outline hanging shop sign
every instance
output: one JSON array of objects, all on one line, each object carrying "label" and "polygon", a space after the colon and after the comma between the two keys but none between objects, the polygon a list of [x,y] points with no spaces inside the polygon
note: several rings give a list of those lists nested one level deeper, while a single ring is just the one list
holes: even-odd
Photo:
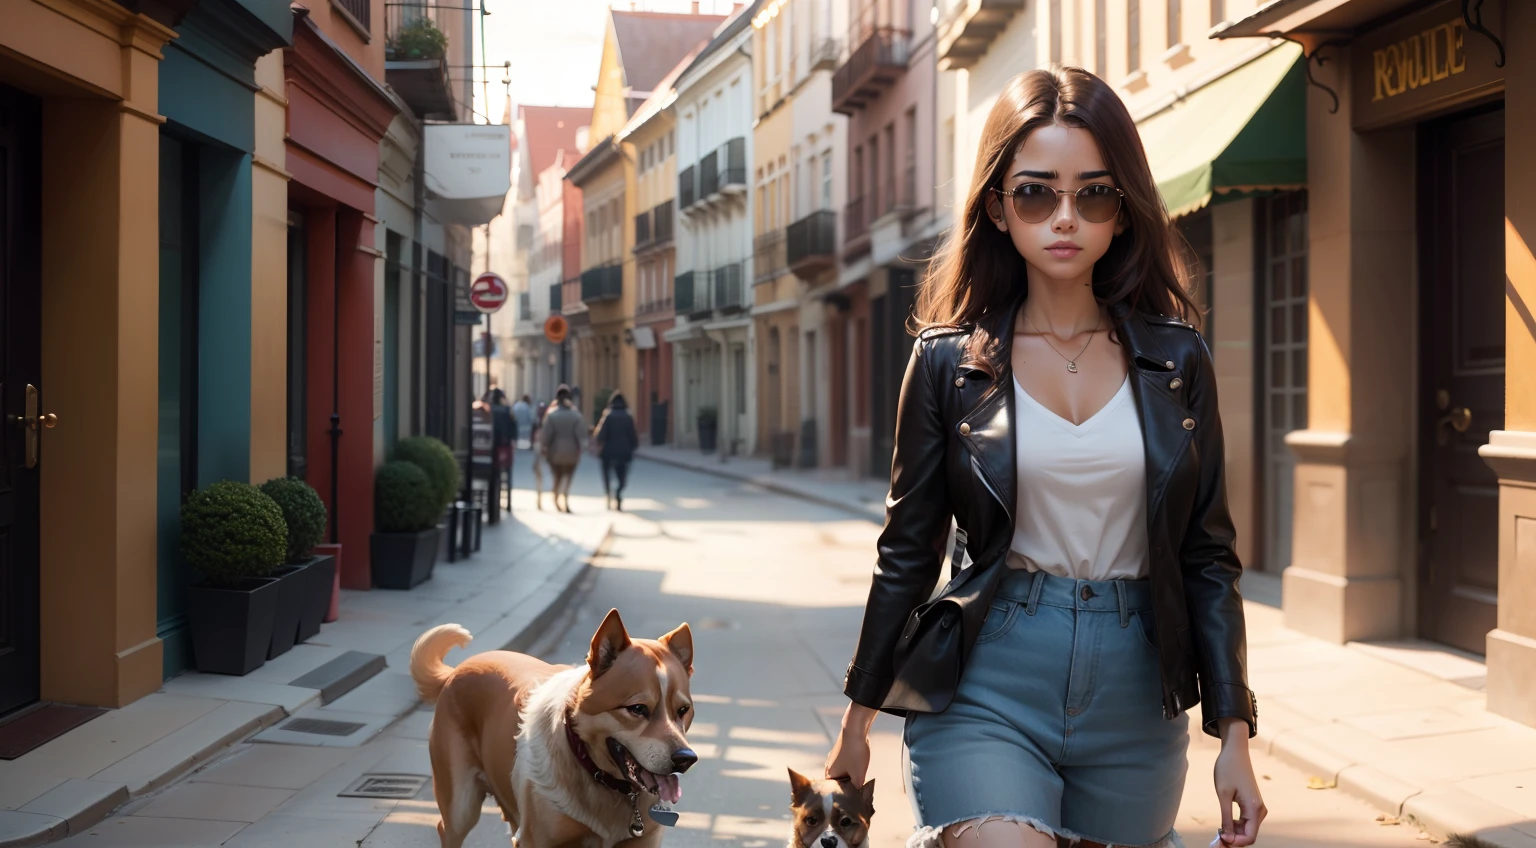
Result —
[{"label": "hanging shop sign", "polygon": [[424,184],[434,215],[440,222],[477,226],[488,223],[502,211],[511,183],[511,127],[506,125],[466,124],[426,124],[423,133]]},{"label": "hanging shop sign", "polygon": [[558,345],[564,343],[569,331],[569,323],[564,316],[557,314],[551,314],[544,323],[544,333],[546,338],[550,343]]},{"label": "hanging shop sign", "polygon": [[[1491,38],[1468,27],[1459,1],[1451,0],[1402,18],[1361,37],[1350,48],[1353,59],[1352,78],[1353,126],[1365,130],[1403,125],[1496,96],[1504,87],[1504,70],[1498,67],[1501,53]],[[1483,27],[1502,40],[1504,36],[1503,2],[1481,3],[1480,18]]]}]

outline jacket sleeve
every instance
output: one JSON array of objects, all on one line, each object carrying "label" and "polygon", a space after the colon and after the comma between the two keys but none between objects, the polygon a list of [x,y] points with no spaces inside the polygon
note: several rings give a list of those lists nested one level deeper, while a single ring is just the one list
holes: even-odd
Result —
[{"label": "jacket sleeve", "polygon": [[1198,486],[1180,556],[1186,597],[1198,655],[1203,731],[1217,737],[1219,718],[1236,717],[1249,724],[1250,737],[1256,734],[1256,701],[1246,679],[1246,630],[1243,604],[1239,589],[1242,568],[1234,549],[1235,532],[1228,508],[1225,489],[1224,444],[1213,364],[1206,343],[1197,336],[1197,360],[1190,386],[1190,402],[1197,424],[1195,443],[1199,464]]},{"label": "jacket sleeve", "polygon": [[926,352],[928,343],[920,338],[914,347],[901,388],[897,414],[890,487],[886,502],[886,522],[878,540],[875,572],[854,657],[847,670],[843,691],[853,701],[869,708],[880,708],[895,680],[894,651],[910,613],[930,597],[938,580],[952,514],[945,474],[947,435]]}]

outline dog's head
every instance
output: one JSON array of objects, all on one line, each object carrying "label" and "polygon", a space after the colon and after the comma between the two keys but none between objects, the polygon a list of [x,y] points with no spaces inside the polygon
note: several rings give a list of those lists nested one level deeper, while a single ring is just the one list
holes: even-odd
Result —
[{"label": "dog's head", "polygon": [[874,813],[873,802],[875,781],[871,779],[857,789],[845,780],[812,780],[789,768],[791,791],[791,809],[794,815],[793,834],[789,848],[863,848],[867,841],[871,820]]},{"label": "dog's head", "polygon": [[598,766],[650,792],[669,804],[681,799],[679,776],[698,761],[685,736],[694,716],[690,688],[693,654],[692,632],[686,622],[657,640],[631,640],[616,609],[610,611],[592,638],[587,662],[589,674],[576,694],[574,729]]}]

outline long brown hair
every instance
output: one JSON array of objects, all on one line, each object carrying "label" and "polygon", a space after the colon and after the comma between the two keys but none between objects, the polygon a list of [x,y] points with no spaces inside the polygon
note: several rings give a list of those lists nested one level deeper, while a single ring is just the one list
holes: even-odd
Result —
[{"label": "long brown hair", "polygon": [[999,231],[987,215],[993,188],[1001,188],[1018,149],[1035,129],[1053,124],[1085,129],[1097,140],[1106,167],[1125,196],[1120,215],[1125,227],[1093,269],[1091,290],[1118,327],[1133,311],[1197,318],[1198,309],[1183,288],[1188,268],[1176,246],[1183,242],[1172,227],[1154,182],[1137,129],[1122,101],[1103,81],[1079,67],[1028,71],[1013,78],[1002,91],[983,127],[974,174],[963,212],[932,260],[931,271],[918,293],[913,320],[914,331],[933,326],[970,326],[973,330],[967,357],[998,375],[1006,371],[1011,352],[1011,326],[1016,309],[1028,292],[1027,267],[1006,232]]}]

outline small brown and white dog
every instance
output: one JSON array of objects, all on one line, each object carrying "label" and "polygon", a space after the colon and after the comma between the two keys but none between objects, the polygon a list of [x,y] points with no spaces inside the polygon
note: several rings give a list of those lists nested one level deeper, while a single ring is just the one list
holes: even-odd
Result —
[{"label": "small brown and white dog", "polygon": [[690,683],[693,654],[691,630],[686,623],[657,640],[631,640],[616,609],[609,612],[592,638],[586,664],[572,667],[551,665],[533,657],[508,651],[489,651],[472,656],[453,669],[442,663],[448,649],[469,644],[470,632],[455,624],[441,625],[425,632],[411,649],[410,672],[423,699],[437,702],[429,737],[434,790],[441,817],[438,827],[442,848],[458,848],[479,819],[486,794],[494,797],[518,844],[527,848],[610,848],[659,846],[663,827],[642,811],[657,800],[672,805],[681,799],[679,776],[698,760],[685,736],[693,717]]},{"label": "small brown and white dog", "polygon": [[873,804],[875,780],[871,779],[857,789],[845,780],[813,780],[789,768],[791,791],[791,810],[794,814],[793,831],[786,848],[865,848],[874,811]]}]

